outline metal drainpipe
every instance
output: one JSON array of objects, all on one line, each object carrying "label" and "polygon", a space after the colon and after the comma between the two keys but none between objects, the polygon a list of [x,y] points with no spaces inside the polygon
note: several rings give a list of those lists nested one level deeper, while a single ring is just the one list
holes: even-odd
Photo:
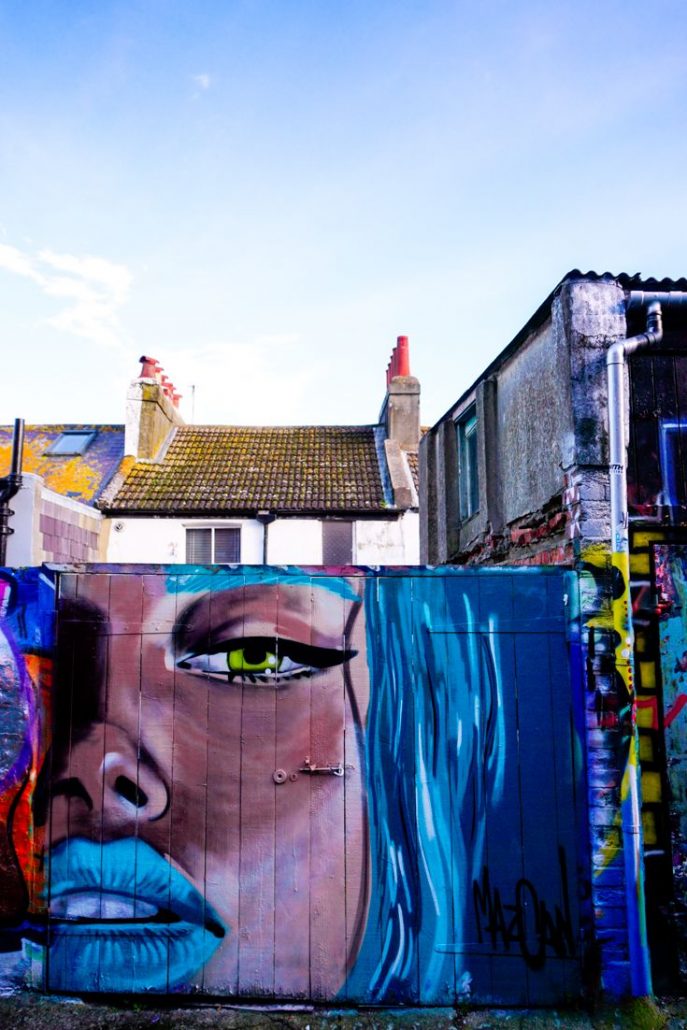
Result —
[{"label": "metal drainpipe", "polygon": [[262,555],[262,564],[266,566],[268,557],[268,526],[276,520],[276,515],[267,511],[258,511],[256,515],[257,521],[263,526]]},{"label": "metal drainpipe", "polygon": [[13,433],[11,463],[9,475],[0,479],[0,567],[6,565],[6,555],[7,539],[14,531],[8,524],[10,516],[15,513],[9,508],[9,501],[20,489],[22,482],[22,475],[21,477],[24,434],[24,419],[15,419]]},{"label": "metal drainpipe", "polygon": [[647,332],[611,344],[607,354],[611,531],[612,563],[622,578],[624,593],[614,604],[614,628],[619,635],[615,658],[616,668],[624,680],[630,701],[631,717],[631,737],[627,764],[621,788],[621,816],[625,865],[629,945],[632,991],[634,997],[652,994],[651,971],[646,926],[641,808],[641,772],[639,760],[639,736],[636,718],[634,679],[634,635],[630,589],[630,565],[625,434],[626,428],[624,390],[626,356],[645,346],[659,343],[663,336],[661,307],[687,307],[687,293],[631,291],[626,309],[647,308]]}]

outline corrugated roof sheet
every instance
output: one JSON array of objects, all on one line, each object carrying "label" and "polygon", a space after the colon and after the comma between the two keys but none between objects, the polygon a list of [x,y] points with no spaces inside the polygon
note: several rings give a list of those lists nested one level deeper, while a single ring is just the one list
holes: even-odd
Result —
[{"label": "corrugated roof sheet", "polygon": [[161,461],[154,462],[135,461],[117,493],[101,505],[109,513],[207,513],[240,514],[265,509],[275,512],[371,512],[387,508],[375,443],[375,430],[373,426],[257,427],[219,426],[178,426]]},{"label": "corrugated roof sheet", "polygon": [[[25,428],[23,460],[23,471],[41,476],[46,486],[56,492],[92,506],[117,469],[124,454],[124,425],[99,425],[67,424],[62,425],[30,425]],[[97,434],[82,455],[50,456],[45,453],[60,435],[67,431],[92,431]],[[0,475],[5,476],[9,471],[11,459],[12,427],[0,427]]]},{"label": "corrugated roof sheet", "polygon": [[666,277],[660,280],[653,277],[645,277],[640,273],[627,273],[623,272],[616,274],[609,272],[598,273],[594,271],[583,272],[576,268],[563,277],[560,285],[564,282],[574,279],[584,279],[592,281],[616,281],[623,289],[644,290],[652,292],[683,290],[687,290],[687,278],[673,279]]}]

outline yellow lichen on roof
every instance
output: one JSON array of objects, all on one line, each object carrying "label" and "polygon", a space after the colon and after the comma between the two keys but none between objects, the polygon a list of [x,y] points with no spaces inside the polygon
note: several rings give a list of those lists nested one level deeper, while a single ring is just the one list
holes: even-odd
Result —
[{"label": "yellow lichen on roof", "polygon": [[[37,452],[31,448],[25,446],[22,471],[40,475],[46,486],[58,493],[65,495],[75,494],[86,501],[93,498],[100,482],[101,474],[99,470],[91,468],[82,456],[60,458],[58,462]],[[9,468],[11,457],[11,444],[0,443],[0,466]]]},{"label": "yellow lichen on roof", "polygon": [[[62,495],[72,497],[84,503],[91,503],[97,496],[104,482],[108,481],[123,449],[123,427],[108,426],[92,427],[97,437],[84,454],[59,456],[45,453],[67,427],[56,426],[27,427],[22,458],[22,472],[35,474],[41,478],[46,487]],[[12,445],[10,431],[3,426],[0,438],[0,475],[6,474],[10,467]]]}]

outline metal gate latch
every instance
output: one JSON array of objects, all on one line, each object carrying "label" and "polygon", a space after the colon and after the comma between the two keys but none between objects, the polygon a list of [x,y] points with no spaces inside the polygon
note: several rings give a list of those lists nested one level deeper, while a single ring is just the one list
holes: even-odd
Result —
[{"label": "metal gate latch", "polygon": [[345,772],[345,768],[352,768],[352,766],[345,766],[342,764],[319,766],[311,762],[310,756],[304,759],[304,764],[298,771],[311,774],[327,774],[339,777],[343,777]]}]

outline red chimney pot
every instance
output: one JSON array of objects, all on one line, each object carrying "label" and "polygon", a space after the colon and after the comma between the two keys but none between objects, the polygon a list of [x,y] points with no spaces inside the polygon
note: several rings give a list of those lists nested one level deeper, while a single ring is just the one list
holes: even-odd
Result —
[{"label": "red chimney pot", "polygon": [[151,357],[143,356],[138,360],[142,363],[142,367],[138,378],[155,378],[158,365],[157,359]]},{"label": "red chimney pot", "polygon": [[408,336],[399,336],[397,339],[397,347],[396,349],[398,370],[396,374],[400,376],[410,376],[409,349]]}]

